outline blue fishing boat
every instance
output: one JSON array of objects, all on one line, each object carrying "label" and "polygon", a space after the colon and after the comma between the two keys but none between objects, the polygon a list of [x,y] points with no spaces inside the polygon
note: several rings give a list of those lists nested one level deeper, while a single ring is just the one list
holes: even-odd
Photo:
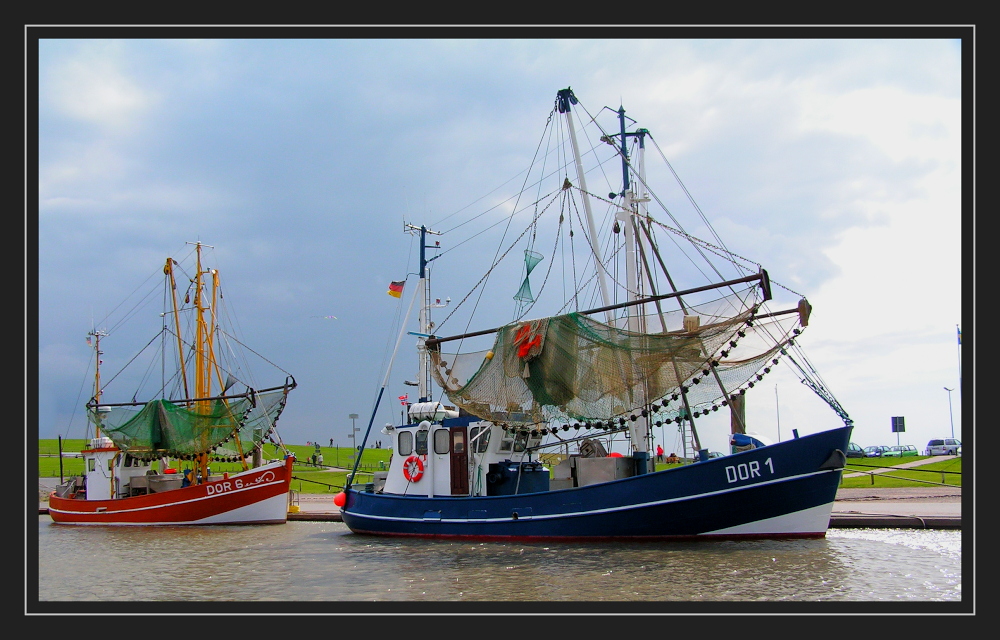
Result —
[{"label": "blue fishing boat", "polygon": [[[509,232],[484,266],[486,273],[440,324],[431,321],[431,312],[451,305],[430,297],[430,267],[441,255],[441,242],[428,239],[443,232],[405,224],[419,245],[418,283],[396,341],[395,355],[404,336],[416,337],[418,364],[418,398],[411,404],[404,393],[405,419],[380,429],[394,452],[388,469],[362,481],[357,459],[345,490],[336,497],[345,524],[356,534],[458,539],[554,540],[824,537],[846,459],[853,423],[800,350],[799,336],[810,320],[811,306],[805,298],[777,300],[772,291],[779,287],[763,268],[685,231],[648,182],[645,150],[656,143],[648,129],[632,129],[623,107],[613,111],[616,127],[603,129],[568,88],[558,92],[522,193],[504,202]],[[747,433],[744,396],[779,364],[788,364],[843,421],[844,425],[773,443]],[[462,308],[497,298],[483,294],[491,274],[500,274],[512,255],[518,263],[512,314],[489,329],[445,334],[441,328]],[[692,450],[685,464],[659,466],[651,452],[655,427],[677,426]],[[698,431],[720,410],[729,413],[730,454],[713,458]],[[621,180],[605,198],[590,192],[585,181],[596,174],[584,169],[584,156],[607,168],[621,165]],[[586,265],[554,268],[551,258],[540,280],[531,273],[545,260],[544,246],[555,256],[586,256]],[[672,256],[697,257],[712,265],[709,269],[667,268],[667,246]],[[363,452],[392,373],[389,363],[361,446]],[[574,114],[597,132],[585,154],[581,152]],[[418,331],[406,327],[413,306],[419,308]],[[402,305],[405,280],[389,288]],[[557,300],[547,307],[542,294],[556,294]],[[675,248],[682,241],[692,248],[686,255]],[[555,179],[551,191],[542,186],[545,178]]]}]

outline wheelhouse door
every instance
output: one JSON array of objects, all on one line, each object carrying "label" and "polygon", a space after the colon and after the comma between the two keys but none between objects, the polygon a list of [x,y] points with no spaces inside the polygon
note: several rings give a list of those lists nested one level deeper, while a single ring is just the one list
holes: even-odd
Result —
[{"label": "wheelhouse door", "polygon": [[469,495],[468,438],[467,427],[450,427],[451,452],[450,456],[451,490],[452,495]]}]

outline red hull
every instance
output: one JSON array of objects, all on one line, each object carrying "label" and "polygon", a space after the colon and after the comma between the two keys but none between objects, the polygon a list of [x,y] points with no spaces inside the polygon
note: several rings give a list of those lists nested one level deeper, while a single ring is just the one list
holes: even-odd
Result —
[{"label": "red hull", "polygon": [[284,523],[287,519],[287,497],[290,486],[293,458],[289,457],[282,463],[267,465],[220,479],[162,492],[110,500],[90,500],[58,497],[54,491],[49,497],[49,514],[55,523],[68,524],[117,525],[191,525],[214,524],[259,524]]}]

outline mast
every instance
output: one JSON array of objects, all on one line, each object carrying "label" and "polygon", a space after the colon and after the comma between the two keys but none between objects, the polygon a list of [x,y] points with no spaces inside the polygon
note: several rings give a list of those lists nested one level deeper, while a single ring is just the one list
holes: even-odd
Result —
[{"label": "mast", "polygon": [[[635,219],[639,212],[639,206],[643,199],[632,190],[629,172],[627,138],[631,136],[638,137],[643,147],[645,130],[630,134],[626,132],[625,113],[624,107],[620,106],[617,112],[620,125],[620,152],[622,167],[623,191],[619,194],[623,197],[622,207],[616,216],[616,221],[621,221],[624,228],[627,296],[629,301],[634,302],[643,297],[639,285],[639,272],[636,255],[636,246],[640,239],[635,232]],[[630,435],[634,454],[638,462],[637,473],[646,473],[645,462],[648,458],[649,444],[649,417],[640,414],[630,426]],[[630,332],[640,333],[645,331],[643,310],[646,305],[636,305],[628,308],[627,327]],[[645,407],[649,400],[647,396],[644,380],[640,380],[634,390],[634,405]]]},{"label": "mast", "polygon": [[[569,130],[577,175],[577,179],[582,193],[582,197],[589,230],[589,241],[595,260],[602,300],[605,306],[612,304],[608,291],[606,271],[598,243],[596,228],[594,221],[581,158],[572,116],[571,104],[579,103],[571,89],[567,88],[557,92],[557,102],[560,113],[564,113]],[[613,314],[607,310],[606,319],[608,324],[613,324]]]},{"label": "mast", "polygon": [[[402,323],[399,335],[388,364],[361,446],[363,452],[383,395],[388,383],[393,363],[408,322],[412,308],[419,296],[422,303],[419,312],[419,333],[408,332],[418,337],[419,376],[418,387],[420,396],[419,401],[424,402],[430,400],[430,375],[429,356],[426,342],[434,325],[430,318],[430,308],[442,308],[448,304],[430,304],[428,263],[439,257],[426,258],[426,249],[440,249],[440,244],[437,240],[433,246],[427,246],[426,234],[441,235],[440,232],[431,231],[424,226],[419,227],[404,222],[404,231],[412,234],[419,233],[419,283],[418,290],[412,299]],[[360,452],[356,457],[352,472],[347,477],[343,491],[348,492],[359,467],[361,457]]]},{"label": "mast", "polygon": [[[214,299],[207,309],[204,301],[205,291],[204,275],[210,272],[203,270],[201,255],[202,243],[195,242],[196,254],[195,294],[194,303],[196,314],[196,335],[194,344],[195,354],[195,397],[199,399],[211,397],[211,369],[214,359],[211,350],[213,346],[212,335],[214,331]],[[200,470],[201,482],[208,482],[208,455],[207,451],[197,455],[196,463]],[[208,414],[212,407],[211,400],[198,400],[195,409],[198,413]],[[209,327],[206,320],[206,312],[213,322],[213,326]],[[207,442],[203,442],[203,448],[207,449]],[[213,297],[215,292],[213,286]]]},{"label": "mast", "polygon": [[437,304],[431,304],[429,280],[428,263],[440,256],[435,256],[429,259],[426,256],[426,249],[440,249],[440,242],[436,241],[434,245],[428,247],[426,237],[429,234],[441,236],[440,232],[431,231],[424,226],[417,227],[411,224],[405,224],[405,230],[412,233],[419,232],[419,280],[417,296],[421,298],[422,303],[418,313],[418,320],[419,328],[417,349],[418,353],[418,382],[419,402],[430,401],[431,377],[426,340],[431,334],[434,324],[431,320],[430,313],[431,308],[441,308],[447,305]]},{"label": "mast", "polygon": [[173,315],[175,327],[175,334],[177,338],[178,357],[179,369],[183,384],[185,396],[190,398],[190,394],[184,356],[183,341],[181,337],[180,316],[180,308],[178,303],[176,281],[173,266],[178,263],[168,256],[164,268],[164,272],[167,276],[170,284]]},{"label": "mast", "polygon": [[95,438],[101,438],[101,400],[102,392],[100,374],[101,357],[103,352],[100,349],[100,339],[109,335],[103,330],[94,329],[87,333],[94,338],[95,366],[94,398],[95,406]]}]

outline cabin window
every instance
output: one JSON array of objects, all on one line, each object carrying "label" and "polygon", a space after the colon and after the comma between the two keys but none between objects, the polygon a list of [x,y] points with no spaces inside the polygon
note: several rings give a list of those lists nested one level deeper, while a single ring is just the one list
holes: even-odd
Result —
[{"label": "cabin window", "polygon": [[93,458],[89,458],[88,461],[88,471],[92,472],[95,471],[96,467],[96,460]]},{"label": "cabin window", "polygon": [[454,453],[459,454],[465,453],[466,449],[465,444],[465,432],[461,430],[455,430],[453,433],[453,449]]},{"label": "cabin window", "polygon": [[529,432],[523,431],[517,434],[515,438],[513,451],[517,452],[523,452],[526,448]]},{"label": "cabin window", "polygon": [[413,434],[408,431],[400,431],[398,435],[398,450],[400,455],[407,456],[412,453],[413,447]]},{"label": "cabin window", "polygon": [[427,455],[428,451],[428,431],[424,430],[418,430],[416,433],[416,454],[421,455]]},{"label": "cabin window", "polygon": [[512,437],[508,435],[506,430],[499,446],[499,451],[511,451],[513,443]]},{"label": "cabin window", "polygon": [[487,451],[491,431],[490,427],[472,427],[470,434],[470,443],[473,450],[478,453],[483,453]]},{"label": "cabin window", "polygon": [[434,451],[438,454],[448,454],[450,449],[449,443],[450,437],[450,431],[447,429],[438,429],[434,431]]}]

